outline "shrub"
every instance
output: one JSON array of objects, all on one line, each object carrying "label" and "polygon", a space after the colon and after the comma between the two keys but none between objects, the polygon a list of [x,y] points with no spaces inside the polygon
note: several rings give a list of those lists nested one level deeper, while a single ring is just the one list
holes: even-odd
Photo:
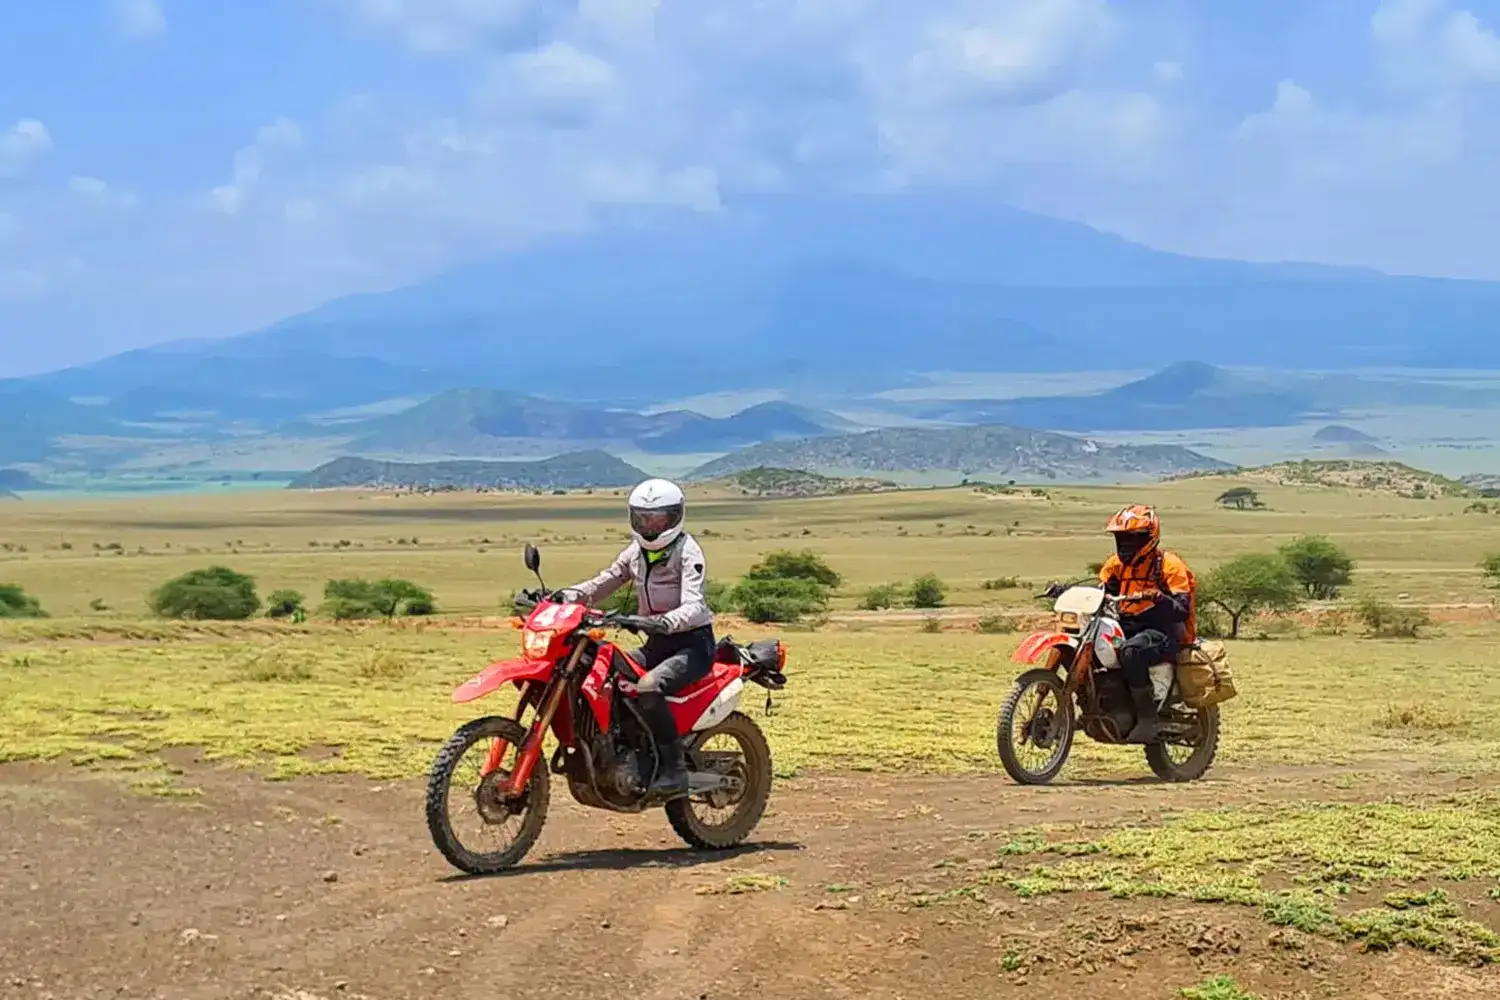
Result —
[{"label": "shrub", "polygon": [[1421,630],[1431,624],[1431,617],[1425,608],[1401,608],[1374,597],[1368,597],[1361,601],[1356,610],[1356,614],[1371,636],[1379,638],[1418,638]]},{"label": "shrub", "polygon": [[977,625],[977,631],[986,634],[1008,634],[1016,632],[1019,626],[1017,620],[1012,616],[999,613],[989,613],[979,618]]},{"label": "shrub", "polygon": [[824,559],[809,549],[796,552],[783,550],[767,554],[745,574],[745,579],[756,580],[785,579],[803,579],[810,580],[825,588],[836,588],[841,582],[841,576],[830,567]]},{"label": "shrub", "polygon": [[1288,611],[1297,606],[1300,590],[1299,582],[1284,559],[1278,555],[1254,554],[1235,558],[1214,569],[1204,580],[1199,604],[1213,604],[1228,617],[1228,638],[1238,638],[1242,617],[1264,611]]},{"label": "shrub", "polygon": [[0,618],[39,618],[47,617],[38,600],[25,592],[18,584],[0,584]]},{"label": "shrub", "polygon": [[1342,636],[1346,634],[1348,629],[1348,613],[1342,609],[1335,608],[1319,615],[1314,626],[1314,634],[1322,636]]},{"label": "shrub", "polygon": [[1470,718],[1458,708],[1439,705],[1424,700],[1402,705],[1389,704],[1376,720],[1376,727],[1389,730],[1411,730],[1435,732],[1467,728],[1470,724]]},{"label": "shrub", "polygon": [[942,630],[942,620],[935,614],[929,614],[924,616],[921,626],[921,631],[925,633],[932,634],[940,633]]},{"label": "shrub", "polygon": [[291,618],[304,610],[304,595],[294,589],[281,589],[272,592],[267,601],[266,616],[275,619]]},{"label": "shrub", "polygon": [[242,672],[246,679],[260,683],[279,682],[297,682],[309,680],[313,677],[311,669],[304,660],[292,656],[289,652],[278,647],[274,647],[254,653],[242,667]]},{"label": "shrub", "polygon": [[902,588],[895,584],[884,584],[869,588],[859,604],[860,610],[874,611],[885,610],[898,606],[902,599]]},{"label": "shrub", "polygon": [[1264,504],[1255,489],[1245,486],[1238,486],[1225,491],[1217,497],[1215,502],[1222,507],[1241,510],[1258,509],[1263,508]]},{"label": "shrub", "polygon": [[982,589],[991,591],[1019,589],[1023,586],[1023,582],[1014,576],[1005,576],[985,580],[982,584]]},{"label": "shrub", "polygon": [[802,578],[758,579],[747,577],[737,585],[732,593],[732,602],[746,618],[755,623],[777,623],[794,622],[805,616],[819,612],[826,608],[828,601],[826,589],[813,580]]},{"label": "shrub", "polygon": [[1478,565],[1487,579],[1496,584],[1500,584],[1500,553],[1493,553],[1485,556]]},{"label": "shrub", "polygon": [[160,586],[150,595],[149,606],[154,613],[165,618],[207,620],[245,620],[251,618],[260,606],[253,578],[222,566],[213,567],[191,571]]},{"label": "shrub", "polygon": [[1278,551],[1309,598],[1315,600],[1329,600],[1337,598],[1342,589],[1351,583],[1355,563],[1347,553],[1325,536],[1305,536],[1293,540],[1280,547]]},{"label": "shrub", "polygon": [[105,612],[109,610],[108,604],[101,598],[95,598],[90,601],[89,607],[91,611],[98,612]]},{"label": "shrub", "polygon": [[380,650],[375,652],[366,660],[359,665],[358,672],[361,677],[370,680],[390,680],[399,679],[406,674],[408,667],[406,660],[398,653],[391,650]]},{"label": "shrub", "polygon": [[325,587],[325,613],[340,621],[382,617],[388,620],[398,615],[431,614],[435,608],[433,596],[429,591],[409,581],[397,579],[370,581],[359,579],[329,580]]},{"label": "shrub", "polygon": [[946,597],[946,587],[936,575],[929,573],[918,578],[911,585],[910,597],[911,607],[925,609],[942,607]]}]

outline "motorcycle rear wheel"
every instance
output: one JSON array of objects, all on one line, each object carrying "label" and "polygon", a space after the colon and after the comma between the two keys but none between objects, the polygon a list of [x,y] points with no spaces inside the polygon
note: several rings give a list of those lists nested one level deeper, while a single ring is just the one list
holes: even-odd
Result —
[{"label": "motorcycle rear wheel", "polygon": [[[468,874],[491,874],[513,867],[526,855],[542,831],[550,800],[550,777],[546,760],[538,761],[524,791],[517,802],[505,802],[496,795],[498,782],[508,776],[528,732],[514,720],[502,717],[485,717],[470,722],[458,729],[441,748],[430,771],[425,806],[426,820],[436,848],[454,867]],[[510,746],[498,769],[485,778],[459,778],[460,794],[473,799],[483,830],[508,825],[518,816],[517,830],[497,850],[476,850],[465,843],[455,831],[449,809],[458,769],[477,747],[481,749],[480,759],[486,756],[493,739],[505,740]]]},{"label": "motorcycle rear wheel", "polygon": [[[762,731],[750,717],[735,711],[714,728],[703,734],[696,747],[701,747],[716,736],[727,736],[738,744],[740,756],[730,771],[742,782],[741,787],[719,805],[720,792],[675,799],[665,804],[665,812],[674,831],[690,846],[703,850],[726,850],[737,846],[750,836],[764,813],[771,790],[773,771],[770,749]],[[714,822],[699,814],[699,807],[730,810],[725,818]],[[690,760],[700,751],[688,750]]]},{"label": "motorcycle rear wheel", "polygon": [[[996,732],[997,749],[1004,769],[1011,778],[1020,784],[1039,785],[1050,783],[1060,772],[1069,757],[1076,727],[1073,706],[1064,696],[1064,682],[1055,672],[1045,669],[1034,669],[1021,674],[998,712]],[[1020,738],[1042,749],[1050,749],[1051,753],[1040,766],[1032,766],[1023,761],[1019,754],[1017,723],[1021,724]],[[1028,718],[1017,718],[1023,712],[1022,701],[1031,691],[1038,691],[1037,703]],[[1038,735],[1031,727],[1040,720],[1049,732]]]},{"label": "motorcycle rear wheel", "polygon": [[[1218,705],[1211,705],[1195,711],[1200,725],[1196,741],[1190,744],[1157,743],[1145,746],[1145,756],[1152,771],[1162,780],[1177,783],[1199,780],[1205,774],[1215,759],[1220,735],[1220,717]],[[1180,760],[1174,759],[1173,752],[1191,747],[1191,752]]]}]

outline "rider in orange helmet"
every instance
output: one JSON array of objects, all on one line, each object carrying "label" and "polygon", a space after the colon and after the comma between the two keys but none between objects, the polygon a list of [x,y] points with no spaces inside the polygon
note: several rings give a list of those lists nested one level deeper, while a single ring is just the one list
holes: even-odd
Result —
[{"label": "rider in orange helmet", "polygon": [[1099,580],[1109,594],[1121,597],[1121,623],[1127,640],[1117,652],[1136,710],[1136,724],[1126,739],[1131,742],[1155,742],[1159,736],[1159,712],[1149,674],[1151,665],[1175,661],[1182,647],[1195,641],[1193,577],[1186,563],[1176,553],[1160,549],[1160,520],[1152,507],[1138,504],[1126,507],[1113,516],[1105,529],[1114,536],[1116,550],[1101,567]]}]

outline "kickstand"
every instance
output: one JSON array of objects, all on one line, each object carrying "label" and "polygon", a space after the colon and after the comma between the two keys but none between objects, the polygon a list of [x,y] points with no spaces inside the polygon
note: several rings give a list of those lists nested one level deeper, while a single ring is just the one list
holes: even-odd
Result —
[{"label": "kickstand", "polygon": [[771,690],[768,687],[767,691],[764,709],[764,714],[768,716],[772,715],[773,706],[773,702]]}]

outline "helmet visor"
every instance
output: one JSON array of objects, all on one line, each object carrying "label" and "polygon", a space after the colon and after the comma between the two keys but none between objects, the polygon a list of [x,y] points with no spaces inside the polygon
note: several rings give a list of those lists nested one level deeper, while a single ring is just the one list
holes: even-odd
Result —
[{"label": "helmet visor", "polygon": [[1150,545],[1152,534],[1148,531],[1138,531],[1134,532],[1115,532],[1116,552],[1122,562],[1129,563]]},{"label": "helmet visor", "polygon": [[681,504],[670,507],[651,509],[630,508],[630,518],[632,531],[647,541],[653,541],[682,522],[683,510]]}]

